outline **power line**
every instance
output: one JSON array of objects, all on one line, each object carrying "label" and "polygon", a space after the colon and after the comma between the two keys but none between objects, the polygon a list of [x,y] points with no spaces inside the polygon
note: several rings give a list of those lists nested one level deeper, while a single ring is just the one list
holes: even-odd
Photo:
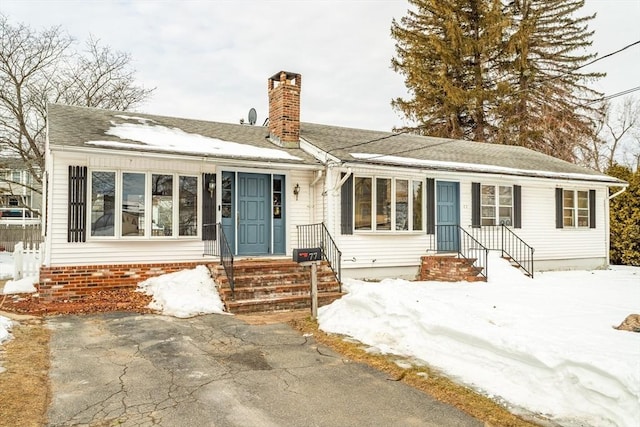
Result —
[{"label": "power line", "polygon": [[388,139],[414,131],[416,129],[408,129],[403,131],[394,133],[373,139],[353,144],[352,145],[336,147],[329,150],[327,153],[328,154],[336,150],[342,149],[343,150],[360,146],[375,142],[376,142]]},{"label": "power line", "polygon": [[[623,47],[615,51],[594,59],[586,63],[564,72],[557,75],[548,77],[540,80],[541,81],[533,81],[532,86],[538,87],[542,84],[548,82],[570,75],[576,71],[580,69],[588,66],[594,63],[599,61],[610,57],[620,53],[625,50],[640,44],[640,40],[630,43]],[[516,94],[527,92],[533,89],[533,87],[527,87],[529,88],[522,89],[515,91],[515,95]],[[593,102],[598,102],[598,100]]]},{"label": "power line", "polygon": [[619,53],[627,49],[636,45],[640,44],[640,40],[638,40],[634,42],[627,45],[622,48],[618,49],[618,50],[605,55],[601,57],[595,59],[576,68],[569,72],[568,73],[575,71],[581,68],[585,67],[601,60]]},{"label": "power line", "polygon": [[[625,50],[640,44],[640,39],[614,51],[572,69],[559,75],[550,77],[539,82],[537,82],[538,84],[557,79],[563,77],[592,64],[620,53]],[[421,126],[405,130],[380,137],[346,146],[336,147],[328,151],[327,154],[340,149],[344,150],[396,137],[408,133],[412,132],[420,128]],[[628,94],[640,90],[640,86],[629,89],[588,102],[586,105],[604,101]],[[409,151],[418,150],[444,144],[445,142],[416,149],[403,150],[389,155],[401,154]],[[519,93],[530,90],[531,88],[520,90],[515,93]],[[386,156],[388,155],[379,155],[371,158]]]},{"label": "power line", "polygon": [[604,96],[602,98],[598,99],[592,101],[587,104],[588,105],[595,103],[609,100],[617,97],[626,95],[637,91],[640,90],[640,86],[635,87],[627,89],[610,95]]}]

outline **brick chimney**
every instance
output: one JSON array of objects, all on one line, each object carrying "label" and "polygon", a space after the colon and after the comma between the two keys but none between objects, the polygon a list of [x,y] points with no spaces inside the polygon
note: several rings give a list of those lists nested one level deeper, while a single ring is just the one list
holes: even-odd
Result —
[{"label": "brick chimney", "polygon": [[269,136],[272,142],[284,148],[299,148],[300,124],[300,106],[301,74],[282,71],[269,78],[268,84],[269,110]]}]

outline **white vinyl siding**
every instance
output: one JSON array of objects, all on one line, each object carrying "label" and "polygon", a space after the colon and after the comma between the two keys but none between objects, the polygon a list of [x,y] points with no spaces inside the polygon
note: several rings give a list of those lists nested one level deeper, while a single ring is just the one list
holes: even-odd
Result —
[{"label": "white vinyl siding", "polygon": [[[142,263],[202,261],[203,241],[197,236],[188,238],[159,240],[146,239],[142,240],[132,239],[125,241],[118,239],[103,239],[91,238],[89,226],[87,230],[87,241],[82,243],[67,243],[68,178],[68,165],[87,165],[90,170],[107,170],[116,171],[125,166],[128,171],[134,170],[172,173],[193,174],[197,171],[201,173],[204,169],[202,162],[178,162],[159,159],[152,159],[134,156],[92,156],[79,153],[67,153],[55,152],[52,156],[54,163],[49,180],[51,188],[51,196],[48,202],[50,209],[48,229],[50,235],[46,239],[51,243],[48,249],[49,265],[88,265]],[[206,170],[210,172],[214,166],[206,164]],[[52,181],[58,185],[52,186]],[[92,204],[90,198],[87,203]]]},{"label": "white vinyl siding", "polygon": [[[588,188],[596,188],[596,228],[573,228],[574,232],[555,228],[555,206],[554,191],[558,182],[552,179],[496,176],[489,174],[480,174],[426,171],[424,181],[428,178],[459,183],[460,193],[460,225],[471,232],[471,182],[480,182],[497,187],[503,186],[512,189],[516,185],[521,186],[521,228],[511,229],[534,249],[534,269],[561,268],[572,268],[582,265],[597,267],[606,263],[608,237],[606,224],[607,188],[605,184],[589,184]],[[425,255],[432,241],[427,233],[394,234],[363,232],[347,235],[340,234],[340,194],[333,192],[332,196],[336,211],[332,217],[336,224],[332,232],[343,255],[342,268],[348,278],[350,269],[359,270],[355,277],[366,277],[365,270],[372,271],[379,267],[390,267],[405,266],[408,274],[416,274],[421,254]],[[377,171],[373,168],[353,169],[353,174],[375,176]],[[412,178],[411,171],[397,169],[397,179]],[[502,204],[511,208],[511,221],[513,221],[513,191],[510,191],[511,204],[505,197]],[[585,185],[573,189],[585,190]],[[567,182],[562,182],[568,190]]]},{"label": "white vinyl siding", "polygon": [[[89,226],[87,230],[87,241],[82,243],[67,243],[68,179],[68,166],[73,165],[87,165],[90,171],[97,170],[119,172],[139,171],[148,174],[162,174],[173,175],[175,181],[180,176],[193,176],[200,182],[202,173],[215,173],[233,168],[217,166],[200,160],[153,158],[140,156],[110,155],[90,155],[82,153],[62,152],[55,151],[48,157],[48,161],[53,162],[53,167],[50,171],[49,183],[57,183],[52,187],[48,202],[49,210],[48,221],[47,251],[45,265],[56,266],[144,263],[189,262],[206,260],[203,256],[204,244],[197,229],[197,235],[167,238],[152,237],[121,239],[91,238]],[[286,237],[286,250],[290,255],[293,245],[297,244],[296,224],[309,224],[315,218],[309,209],[310,201],[310,183],[313,177],[313,172],[304,170],[260,170],[260,173],[269,173],[285,175],[285,201],[287,205],[286,218],[287,230]],[[301,190],[297,201],[293,195],[292,188],[298,182]],[[200,216],[202,202],[198,199],[196,211]],[[202,194],[201,184],[199,182],[197,195]],[[243,171],[254,171],[257,169],[243,169]],[[121,197],[120,193],[116,193],[116,197]],[[318,185],[322,188],[322,181]]]}]

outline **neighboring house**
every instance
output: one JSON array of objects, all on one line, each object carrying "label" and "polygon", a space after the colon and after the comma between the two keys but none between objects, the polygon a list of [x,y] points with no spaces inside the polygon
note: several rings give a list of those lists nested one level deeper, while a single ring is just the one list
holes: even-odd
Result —
[{"label": "neighboring house", "polygon": [[0,159],[1,168],[0,166],[0,209],[4,214],[1,218],[31,218],[38,217],[41,209],[42,201],[42,195],[33,188],[39,187],[21,160],[4,157]]},{"label": "neighboring house", "polygon": [[221,123],[57,105],[49,105],[46,159],[47,184],[45,253],[41,274],[40,293],[45,298],[74,297],[90,291],[90,287],[130,285],[147,277],[213,260],[203,255],[209,242],[218,242],[221,229],[235,257],[291,257],[302,227],[322,222],[342,254],[342,276],[374,279],[386,276],[416,277],[421,256],[458,251],[458,242],[469,233],[492,250],[501,245],[502,233],[515,234],[535,250],[535,269],[599,268],[608,265],[609,231],[609,187],[627,185],[623,181],[520,147],[363,130],[300,122],[301,75],[282,71],[269,79],[269,127]]}]

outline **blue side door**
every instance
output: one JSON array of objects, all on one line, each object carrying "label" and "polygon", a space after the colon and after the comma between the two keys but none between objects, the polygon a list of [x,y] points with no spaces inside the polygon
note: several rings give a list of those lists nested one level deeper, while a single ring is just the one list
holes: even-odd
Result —
[{"label": "blue side door", "polygon": [[437,252],[457,252],[459,247],[459,235],[458,231],[459,219],[459,184],[455,182],[438,181],[436,185],[436,216]]},{"label": "blue side door", "polygon": [[271,218],[270,211],[272,203],[270,199],[271,189],[270,175],[263,174],[239,173],[237,186],[238,198],[237,250],[239,255],[260,255],[269,253],[271,237],[270,232],[271,226],[270,222]]}]

